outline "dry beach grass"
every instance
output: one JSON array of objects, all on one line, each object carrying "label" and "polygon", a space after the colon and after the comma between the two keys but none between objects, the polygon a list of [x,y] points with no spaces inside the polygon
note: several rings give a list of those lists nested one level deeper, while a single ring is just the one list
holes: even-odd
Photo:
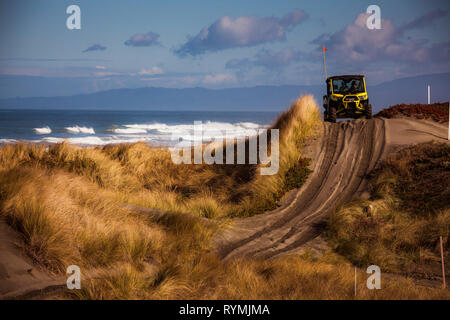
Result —
[{"label": "dry beach grass", "polygon": [[[82,148],[64,143],[48,146],[22,143],[0,147],[0,215],[21,235],[23,248],[36,264],[49,272],[62,274],[68,265],[76,264],[87,274],[92,271],[92,278],[83,282],[82,289],[58,297],[84,299],[353,299],[354,269],[348,260],[332,252],[327,253],[321,258],[305,256],[290,256],[272,260],[238,259],[224,262],[215,255],[211,247],[211,238],[222,230],[233,217],[247,217],[272,208],[288,189],[300,187],[308,175],[308,160],[302,156],[303,144],[314,135],[321,124],[318,107],[311,96],[304,96],[293,103],[289,110],[279,116],[272,127],[280,130],[280,166],[277,175],[263,176],[258,174],[259,165],[176,165],[171,161],[169,149],[152,148],[142,143],[91,148]],[[417,286],[410,280],[400,278],[385,282],[384,289],[377,292],[366,290],[364,281],[358,284],[359,299],[449,299],[448,291]],[[131,205],[165,211],[169,214],[154,215],[135,210]],[[367,277],[363,271],[358,271],[361,279]],[[335,223],[336,230],[346,225]]]}]

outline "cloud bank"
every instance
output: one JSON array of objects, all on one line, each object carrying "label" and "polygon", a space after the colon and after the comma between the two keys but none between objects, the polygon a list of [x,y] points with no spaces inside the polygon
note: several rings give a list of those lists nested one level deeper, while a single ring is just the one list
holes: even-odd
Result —
[{"label": "cloud bank", "polygon": [[352,24],[348,25],[343,29],[330,35],[322,35],[311,42],[317,45],[316,53],[321,53],[323,43],[328,49],[328,55],[330,58],[334,56],[339,56],[340,61],[344,63],[367,63],[375,61],[391,61],[396,62],[419,63],[427,61],[444,61],[450,59],[450,42],[446,42],[430,45],[426,39],[409,39],[405,41],[405,34],[412,29],[423,28],[429,26],[436,20],[445,16],[448,12],[440,10],[434,10],[402,26],[398,27],[389,19],[382,19],[382,29],[378,30],[369,30],[366,26],[366,22],[369,15],[365,13],[361,13]]},{"label": "cloud bank", "polygon": [[237,18],[226,16],[222,17],[209,26],[205,27],[194,37],[189,37],[188,41],[174,51],[177,56],[184,57],[188,55],[194,56],[206,53],[232,48],[245,47],[249,47],[268,42],[283,41],[286,39],[286,33],[307,19],[308,17],[307,13],[302,10],[296,9],[281,18],[271,17],[242,16]]},{"label": "cloud bank", "polygon": [[302,51],[291,48],[285,48],[281,50],[274,52],[271,50],[264,49],[259,51],[252,59],[247,58],[241,59],[233,59],[229,60],[226,64],[226,69],[234,69],[243,70],[248,69],[255,66],[259,66],[267,69],[276,70],[276,69],[280,70],[289,65],[293,63],[300,62],[306,56]]},{"label": "cloud bank", "polygon": [[144,69],[146,68],[140,69],[142,70],[137,73],[140,75],[159,75],[164,74],[164,70],[157,66],[154,66],[148,69]]}]

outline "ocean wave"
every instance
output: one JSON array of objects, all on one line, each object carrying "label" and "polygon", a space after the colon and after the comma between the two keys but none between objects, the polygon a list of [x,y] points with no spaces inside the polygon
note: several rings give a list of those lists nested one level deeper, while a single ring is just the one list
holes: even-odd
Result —
[{"label": "ocean wave", "polygon": [[89,136],[87,137],[71,138],[67,138],[49,137],[43,138],[41,142],[52,143],[60,143],[65,141],[71,144],[84,145],[102,145],[106,144],[104,140],[103,141],[100,137],[94,136]]},{"label": "ocean wave", "polygon": [[[259,130],[267,128],[269,126],[250,122],[243,122],[235,123],[223,122],[207,121],[201,123],[201,129],[204,136],[212,138],[218,138],[227,136],[233,138],[256,135]],[[197,129],[194,123],[190,124],[176,124],[155,123],[151,124],[127,124],[122,126],[134,130],[142,130],[153,131],[157,133],[171,137],[179,137],[183,140],[199,141],[199,137],[195,134],[194,130]]]},{"label": "ocean wave", "polygon": [[50,127],[49,126],[45,126],[47,127],[37,128],[32,129],[34,130],[36,134],[50,134],[52,131]]},{"label": "ocean wave", "polygon": [[[182,145],[188,146],[228,139],[240,139],[258,134],[260,130],[268,128],[268,125],[261,124],[250,122],[242,122],[236,123],[212,121],[201,122],[202,126],[202,132],[196,132],[195,122],[174,124],[166,123],[128,124],[112,126],[97,134],[95,132],[93,128],[80,126],[77,125],[63,128],[69,134],[53,134],[51,127],[33,128],[37,134],[48,134],[48,136],[29,140],[23,139],[21,140],[33,143],[43,143],[52,144],[67,141],[68,143],[85,146],[98,146],[112,144],[144,142],[153,145],[167,146]],[[13,139],[0,139],[0,143],[14,143],[18,141]],[[54,127],[53,131],[57,133],[61,130]]]},{"label": "ocean wave", "polygon": [[65,130],[70,133],[77,133],[90,134],[95,134],[95,132],[93,128],[85,127],[75,126],[71,126],[73,127],[65,127]]},{"label": "ocean wave", "polygon": [[109,136],[105,137],[93,136],[89,136],[85,137],[62,138],[56,137],[48,137],[44,138],[39,141],[32,141],[37,143],[42,142],[53,144],[56,143],[67,142],[71,144],[79,145],[84,146],[99,146],[111,144],[116,144],[131,143],[142,142],[155,143],[156,141],[155,136],[137,136],[131,137]]},{"label": "ocean wave", "polygon": [[[269,125],[262,125],[257,123],[247,122],[243,122],[235,123],[223,122],[207,121],[201,123],[203,130],[237,130],[256,129],[267,128]],[[189,124],[167,124],[163,123],[143,124],[129,124],[123,125],[123,127],[136,129],[155,130],[164,133],[185,130],[194,130],[194,122]]]},{"label": "ocean wave", "polygon": [[147,131],[146,129],[138,128],[114,128],[116,129],[111,129],[112,132],[119,134],[134,134],[147,133]]},{"label": "ocean wave", "polygon": [[4,139],[0,139],[0,144],[12,144],[17,143],[17,140],[13,139],[9,139],[5,138]]}]

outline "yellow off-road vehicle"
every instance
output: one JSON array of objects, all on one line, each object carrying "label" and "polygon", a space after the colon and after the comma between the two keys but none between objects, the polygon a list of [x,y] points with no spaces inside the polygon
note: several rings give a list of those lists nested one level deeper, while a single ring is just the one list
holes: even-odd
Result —
[{"label": "yellow off-road vehicle", "polygon": [[364,116],[369,120],[372,116],[372,107],[369,100],[366,88],[364,75],[344,75],[342,76],[334,76],[326,79],[327,91],[327,95],[323,96],[324,118],[325,121],[334,122],[339,118],[352,118],[356,119]]}]

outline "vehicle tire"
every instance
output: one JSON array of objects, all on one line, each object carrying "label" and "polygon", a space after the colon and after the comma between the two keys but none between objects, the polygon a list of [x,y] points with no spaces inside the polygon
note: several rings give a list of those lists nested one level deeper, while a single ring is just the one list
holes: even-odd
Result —
[{"label": "vehicle tire", "polygon": [[327,111],[325,110],[323,113],[323,117],[324,121],[328,121],[327,115]]},{"label": "vehicle tire", "polygon": [[366,112],[365,113],[366,119],[371,119],[372,117],[372,105],[370,104],[369,103],[366,109]]},{"label": "vehicle tire", "polygon": [[336,108],[334,106],[330,106],[328,110],[328,116],[327,121],[334,123],[336,123]]}]

